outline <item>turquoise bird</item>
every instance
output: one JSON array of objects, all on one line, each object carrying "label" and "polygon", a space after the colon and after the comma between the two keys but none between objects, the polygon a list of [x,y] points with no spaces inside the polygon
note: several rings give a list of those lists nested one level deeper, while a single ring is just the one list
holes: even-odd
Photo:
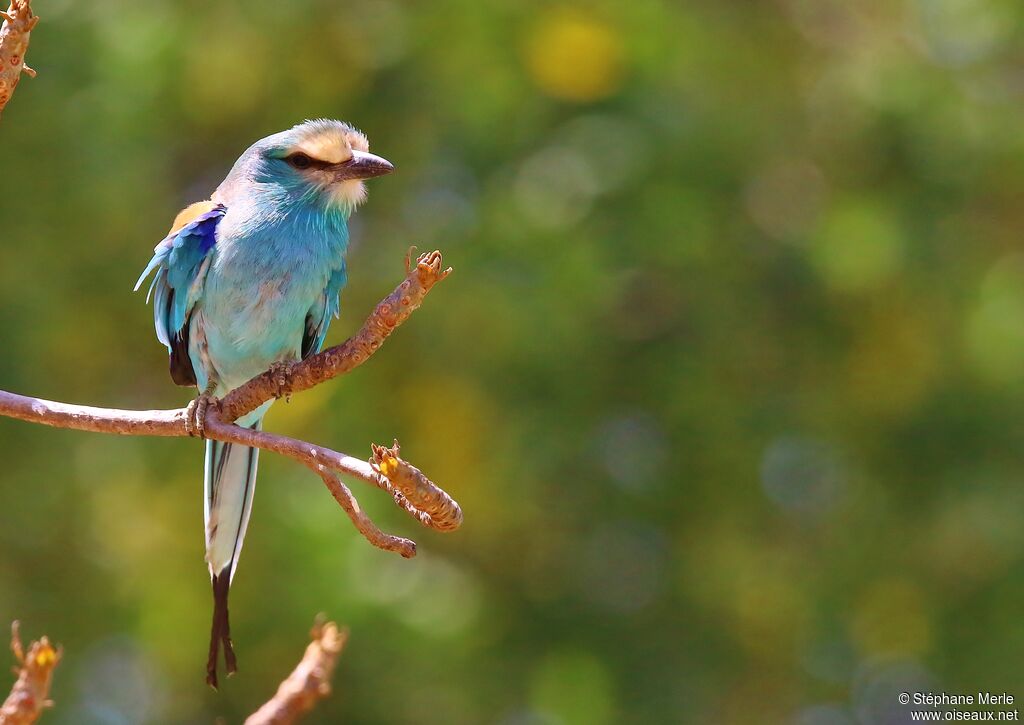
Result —
[{"label": "turquoise bird", "polygon": [[[347,219],[366,198],[363,180],[392,172],[390,162],[368,152],[367,136],[339,120],[313,120],[262,139],[246,150],[208,200],[192,204],[179,214],[135,286],[136,291],[150,274],[155,273],[146,301],[152,297],[157,338],[168,348],[172,381],[201,390],[195,426],[202,435],[202,410],[211,397],[220,397],[256,375],[281,364],[304,358],[320,350],[332,318],[339,313],[339,294],[346,282]],[[228,596],[251,513],[257,468],[258,449],[206,440],[204,498],[206,558],[212,581],[214,606],[206,681],[216,689],[218,650],[223,645],[227,674],[237,670],[229,629]],[[270,402],[235,422],[259,430]]]}]

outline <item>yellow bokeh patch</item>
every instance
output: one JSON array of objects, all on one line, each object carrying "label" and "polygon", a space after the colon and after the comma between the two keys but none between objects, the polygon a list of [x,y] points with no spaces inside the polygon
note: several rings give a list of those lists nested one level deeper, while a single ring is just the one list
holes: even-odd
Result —
[{"label": "yellow bokeh patch", "polygon": [[624,73],[624,54],[620,36],[612,26],[580,11],[557,9],[542,15],[527,39],[525,57],[527,68],[534,82],[544,93],[559,99],[581,102],[598,100],[613,94],[621,85]]},{"label": "yellow bokeh patch", "polygon": [[872,584],[859,600],[854,610],[850,625],[851,636],[859,651],[868,656],[917,656],[926,652],[931,643],[931,629],[927,602],[922,591],[908,580],[897,578],[884,578]]}]

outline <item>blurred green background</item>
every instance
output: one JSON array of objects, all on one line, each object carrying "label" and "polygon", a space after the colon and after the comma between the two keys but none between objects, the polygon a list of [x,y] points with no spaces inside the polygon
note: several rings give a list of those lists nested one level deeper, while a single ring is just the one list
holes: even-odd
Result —
[{"label": "blurred green background", "polygon": [[410,562],[368,546],[310,472],[275,455],[263,455],[255,512],[230,603],[241,672],[215,694],[202,683],[211,601],[203,555],[200,445],[197,441],[106,437],[0,420],[0,623],[22,618],[26,635],[48,634],[66,647],[46,723],[240,723],[296,664],[317,611],[352,627],[332,696],[310,722],[532,725],[667,723],[840,725],[905,722],[898,691],[1024,691],[1024,249],[1024,6],[1011,0],[529,3],[512,0],[219,2],[36,0],[40,22],[27,57],[40,76],[23,82],[0,122],[0,388],[47,398],[120,407],[174,407],[189,397],[171,384],[143,297],[130,288],[180,207],[207,196],[251,141],[313,116],[354,122],[399,172],[370,184],[370,200],[354,219],[349,285],[328,342],[341,342],[400,279],[407,245],[441,249],[456,271],[367,366],[272,410],[266,427],[365,457],[371,443],[400,438],[404,453],[461,501],[466,525],[448,536],[418,528],[382,494],[355,481],[353,490],[385,529],[417,539],[421,554]]}]

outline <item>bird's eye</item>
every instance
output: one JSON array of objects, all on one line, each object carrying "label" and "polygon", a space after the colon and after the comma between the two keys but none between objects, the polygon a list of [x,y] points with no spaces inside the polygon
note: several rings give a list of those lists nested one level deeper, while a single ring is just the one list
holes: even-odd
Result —
[{"label": "bird's eye", "polygon": [[292,166],[298,169],[306,169],[311,165],[312,161],[310,157],[303,153],[300,152],[289,155],[285,160]]}]

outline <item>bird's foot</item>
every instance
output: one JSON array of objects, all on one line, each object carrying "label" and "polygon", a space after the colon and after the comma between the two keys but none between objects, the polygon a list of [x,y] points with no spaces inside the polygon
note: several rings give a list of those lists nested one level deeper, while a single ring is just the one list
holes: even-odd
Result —
[{"label": "bird's foot", "polygon": [[215,399],[211,392],[208,390],[202,393],[189,403],[186,409],[185,425],[188,436],[205,438],[205,421],[208,409],[210,405]]},{"label": "bird's foot", "polygon": [[276,361],[270,365],[269,371],[271,375],[276,388],[275,393],[276,398],[284,397],[286,402],[290,402],[290,376],[292,363],[284,361]]}]

